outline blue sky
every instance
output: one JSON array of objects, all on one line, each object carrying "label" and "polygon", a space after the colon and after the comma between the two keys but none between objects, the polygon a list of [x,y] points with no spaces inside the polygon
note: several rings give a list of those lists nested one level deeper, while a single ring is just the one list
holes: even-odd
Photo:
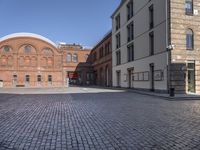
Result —
[{"label": "blue sky", "polygon": [[1,20],[0,27],[0,37],[13,33],[20,32],[29,32],[39,34],[48,38],[56,43],[61,42],[82,44],[84,46],[88,46],[93,47],[111,28],[111,21],[110,17],[119,4],[121,0],[0,0],[0,16]]}]

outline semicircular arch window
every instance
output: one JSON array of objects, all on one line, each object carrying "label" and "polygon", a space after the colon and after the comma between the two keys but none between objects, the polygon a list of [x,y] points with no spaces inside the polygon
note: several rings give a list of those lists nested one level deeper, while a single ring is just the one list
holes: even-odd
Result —
[{"label": "semicircular arch window", "polygon": [[32,49],[33,48],[29,45],[26,45],[24,48],[24,53],[29,54],[31,53]]}]

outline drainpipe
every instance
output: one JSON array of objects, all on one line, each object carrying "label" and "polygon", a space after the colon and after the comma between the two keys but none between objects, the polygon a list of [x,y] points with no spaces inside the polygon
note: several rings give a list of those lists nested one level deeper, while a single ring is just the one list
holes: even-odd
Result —
[{"label": "drainpipe", "polygon": [[170,86],[171,88],[170,83],[170,79],[171,81],[170,77],[170,73],[171,57],[171,48],[170,33],[170,24],[171,26],[170,21],[170,0],[165,0],[166,2],[166,13],[165,11],[166,15],[166,41],[167,57],[167,89],[169,94],[170,90]]}]

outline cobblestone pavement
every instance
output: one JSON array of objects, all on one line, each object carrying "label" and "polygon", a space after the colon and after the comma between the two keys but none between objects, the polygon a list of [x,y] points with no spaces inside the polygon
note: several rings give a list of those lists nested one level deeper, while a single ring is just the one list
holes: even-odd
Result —
[{"label": "cobblestone pavement", "polygon": [[133,93],[121,92],[89,93],[89,89],[87,93],[81,93],[49,95],[16,95],[0,94],[0,150],[62,150],[70,149],[77,150],[87,150],[89,149],[96,150],[100,149],[105,150],[154,150],[196,150],[200,150],[200,101],[169,101]]}]

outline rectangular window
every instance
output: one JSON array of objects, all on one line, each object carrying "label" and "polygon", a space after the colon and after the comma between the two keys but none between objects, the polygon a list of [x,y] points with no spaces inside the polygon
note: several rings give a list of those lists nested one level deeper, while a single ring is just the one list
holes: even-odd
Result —
[{"label": "rectangular window", "polygon": [[115,19],[116,27],[116,32],[120,27],[120,15],[121,14],[117,15]]},{"label": "rectangular window", "polygon": [[149,8],[149,27],[151,30],[154,26],[154,11],[153,6],[152,4]]},{"label": "rectangular window", "polygon": [[48,82],[52,82],[52,75],[48,75]]},{"label": "rectangular window", "polygon": [[41,75],[38,75],[37,78],[37,82],[41,82]]},{"label": "rectangular window", "polygon": [[149,35],[149,43],[150,55],[154,55],[154,33],[152,31]]},{"label": "rectangular window", "polygon": [[116,49],[120,48],[121,44],[121,39],[120,34],[119,32],[116,36]]},{"label": "rectangular window", "polygon": [[185,11],[186,15],[193,15],[193,0],[185,0]]},{"label": "rectangular window", "polygon": [[116,53],[116,65],[120,65],[121,63],[121,53],[122,52],[118,51]]},{"label": "rectangular window", "polygon": [[133,40],[134,38],[134,25],[132,21],[127,27],[127,42],[129,42]]},{"label": "rectangular window", "polygon": [[102,58],[104,54],[103,53],[104,50],[102,46],[99,50],[100,56],[99,54],[99,58]]},{"label": "rectangular window", "polygon": [[131,19],[133,16],[133,0],[129,0],[131,1],[127,4],[127,20]]},{"label": "rectangular window", "polygon": [[30,82],[30,75],[26,75],[25,78],[26,82]]},{"label": "rectangular window", "polygon": [[132,44],[127,47],[128,58],[128,62],[134,61],[134,45]]},{"label": "rectangular window", "polygon": [[96,51],[93,55],[93,61],[96,61],[97,55]]}]

